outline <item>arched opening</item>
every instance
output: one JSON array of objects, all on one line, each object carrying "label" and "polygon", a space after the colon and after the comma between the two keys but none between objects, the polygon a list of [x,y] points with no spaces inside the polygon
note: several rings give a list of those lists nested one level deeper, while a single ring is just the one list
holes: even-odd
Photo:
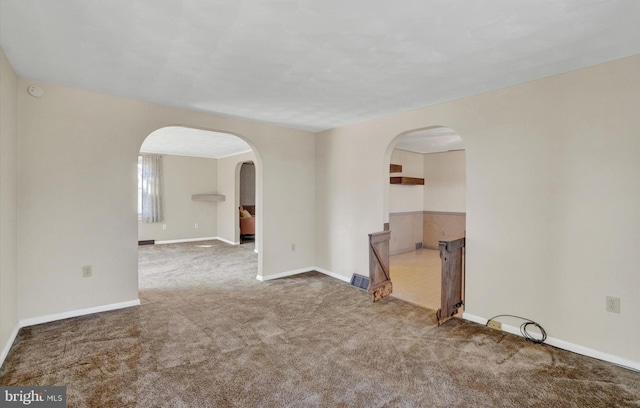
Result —
[{"label": "arched opening", "polygon": [[[247,141],[237,135],[181,126],[169,126],[157,130],[148,135],[141,146],[138,164],[138,244],[178,244],[186,248],[203,248],[211,251],[230,246],[241,248],[240,210],[241,190],[241,168],[244,163],[252,163],[254,167],[253,183],[249,186],[253,203],[254,245],[246,249],[252,253],[254,269],[250,272],[255,276],[261,271],[262,256],[258,254],[261,234],[260,209],[262,200],[261,181],[261,162],[257,152]],[[157,167],[154,171],[148,163],[157,160]],[[159,214],[150,214],[148,207],[155,209]],[[154,191],[149,185],[155,185],[159,191]]]},{"label": "arched opening", "polygon": [[452,129],[439,126],[408,131],[398,136],[389,144],[385,159],[385,169],[391,174],[385,184],[385,209],[384,218],[391,233],[389,245],[390,271],[394,296],[435,311],[440,308],[442,264],[438,250],[439,241],[464,237],[466,228],[466,167],[465,148],[461,137]]}]

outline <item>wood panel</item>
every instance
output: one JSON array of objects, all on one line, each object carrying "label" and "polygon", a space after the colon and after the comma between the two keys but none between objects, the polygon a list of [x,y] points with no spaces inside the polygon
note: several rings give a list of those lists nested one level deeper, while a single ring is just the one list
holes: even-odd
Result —
[{"label": "wood panel", "polygon": [[401,173],[402,171],[402,165],[398,164],[390,164],[390,173]]},{"label": "wood panel", "polygon": [[442,265],[441,298],[441,308],[437,311],[436,316],[440,325],[455,315],[460,307],[464,305],[463,296],[464,258],[465,237],[450,241],[439,241],[439,248]]},{"label": "wood panel", "polygon": [[389,249],[390,231],[380,232],[369,234],[369,286],[368,290],[372,293],[373,302],[376,302],[392,293],[392,284],[390,279],[389,258]]},{"label": "wood panel", "polygon": [[401,176],[399,177],[390,177],[390,184],[411,185],[424,185],[424,179],[422,178],[408,177]]}]

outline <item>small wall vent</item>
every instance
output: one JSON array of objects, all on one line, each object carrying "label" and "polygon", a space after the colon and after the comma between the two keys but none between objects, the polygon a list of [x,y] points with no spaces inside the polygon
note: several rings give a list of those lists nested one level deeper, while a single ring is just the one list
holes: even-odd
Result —
[{"label": "small wall vent", "polygon": [[351,279],[350,282],[351,285],[357,287],[361,289],[368,290],[369,282],[369,277],[363,276],[364,275],[353,274]]}]

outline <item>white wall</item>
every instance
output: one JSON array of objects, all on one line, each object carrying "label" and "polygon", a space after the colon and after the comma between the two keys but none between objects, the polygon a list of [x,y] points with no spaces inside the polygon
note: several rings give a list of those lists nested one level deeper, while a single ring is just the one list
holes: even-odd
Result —
[{"label": "white wall", "polygon": [[[217,237],[217,202],[195,201],[190,198],[192,194],[217,193],[217,159],[169,155],[162,155],[162,191],[163,221],[156,223],[144,223],[140,220],[138,224],[138,240],[149,240],[153,239],[158,241]],[[199,228],[194,228],[197,222]],[[167,229],[162,229],[165,224]]]},{"label": "white wall", "polygon": [[[256,155],[252,152],[227,157],[218,160],[218,191],[226,197],[225,202],[219,202],[217,206],[218,230],[218,237],[238,245],[240,241],[239,223],[240,189],[240,183],[239,174],[242,163],[246,161],[256,161]],[[259,248],[259,242],[255,243]]]},{"label": "white wall", "polygon": [[17,326],[17,212],[17,187],[16,183],[17,159],[17,92],[18,80],[9,61],[5,56],[4,51],[0,49],[0,366],[11,343],[14,330]]},{"label": "white wall", "polygon": [[[447,126],[460,134],[466,146],[467,214],[467,250],[466,313],[485,318],[502,313],[521,315],[539,321],[551,337],[640,364],[640,281],[638,244],[640,240],[640,161],[637,156],[640,150],[640,55],[505,89],[324,132],[316,136],[316,265],[347,277],[353,272],[368,273],[367,233],[380,230],[389,213],[386,202],[390,142],[403,132],[433,126]],[[605,312],[606,295],[621,297],[621,314]]]},{"label": "white wall", "polygon": [[[389,213],[422,211],[424,197],[423,186],[417,185],[401,185],[393,184],[389,186]],[[423,178],[424,172],[424,159],[422,154],[402,150],[394,149],[391,156],[391,163],[403,165],[402,172],[390,174],[391,177],[399,176]]]},{"label": "white wall", "polygon": [[427,154],[423,155],[424,173],[425,184],[423,192],[424,194],[424,211],[431,211],[458,212],[466,212],[466,172],[465,151],[452,151],[447,152]]},{"label": "white wall", "polygon": [[[313,265],[314,229],[313,209],[314,205],[314,137],[311,133],[250,121],[141,102],[44,83],[20,79],[18,95],[18,220],[18,317],[23,319],[134,300],[138,298],[137,267],[136,162],[141,143],[152,131],[168,125],[187,126],[229,133],[243,137],[257,152],[259,217],[264,210],[264,225],[258,225],[258,234],[263,234],[261,241],[267,243],[259,255],[259,273],[266,276]],[[25,92],[30,83],[38,83],[46,92],[42,98],[33,98]],[[93,265],[93,278],[82,278],[82,265]],[[296,255],[291,257],[289,243],[294,235],[298,245]],[[298,186],[295,195],[290,194],[291,186]],[[290,208],[302,209],[298,214]]]}]

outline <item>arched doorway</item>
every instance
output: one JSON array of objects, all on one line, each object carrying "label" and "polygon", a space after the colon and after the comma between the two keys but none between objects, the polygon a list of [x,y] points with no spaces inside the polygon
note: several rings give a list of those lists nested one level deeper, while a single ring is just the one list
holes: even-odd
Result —
[{"label": "arched doorway", "polygon": [[[174,244],[215,240],[229,245],[238,246],[240,242],[240,168],[244,162],[255,163],[255,179],[253,194],[256,208],[260,208],[262,200],[261,181],[261,162],[257,152],[247,141],[237,135],[181,126],[168,126],[157,130],[148,135],[141,146],[138,164],[138,243],[157,244]],[[161,189],[158,202],[152,206],[161,212],[160,216],[150,218],[143,212],[148,204],[143,200],[145,182],[142,178],[144,163],[151,157],[159,157],[159,176],[161,180],[156,182]],[[261,222],[255,222],[255,240],[257,253],[261,236]],[[256,275],[261,269],[262,255],[257,260],[258,269]]]},{"label": "arched doorway", "polygon": [[438,248],[439,241],[464,237],[466,228],[466,162],[464,145],[460,136],[453,129],[438,126],[408,131],[398,136],[389,145],[385,160],[385,167],[390,173],[385,193],[386,202],[385,215],[391,235],[389,244],[390,270],[394,296],[435,311],[441,307],[441,271],[442,265]]}]

